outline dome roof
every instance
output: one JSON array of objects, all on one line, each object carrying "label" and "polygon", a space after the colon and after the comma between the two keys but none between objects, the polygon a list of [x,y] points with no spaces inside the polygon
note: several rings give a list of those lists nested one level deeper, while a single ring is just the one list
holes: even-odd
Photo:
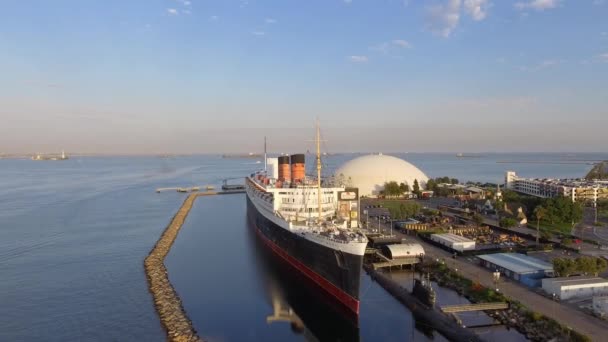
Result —
[{"label": "dome roof", "polygon": [[415,180],[417,179],[422,190],[428,179],[424,173],[415,166],[404,160],[399,158],[387,155],[367,155],[356,158],[347,162],[336,171],[335,176],[341,178],[343,177],[347,185],[359,188],[359,194],[362,196],[371,196],[378,195],[383,188],[386,182],[394,181],[398,183],[405,183],[412,189]]}]

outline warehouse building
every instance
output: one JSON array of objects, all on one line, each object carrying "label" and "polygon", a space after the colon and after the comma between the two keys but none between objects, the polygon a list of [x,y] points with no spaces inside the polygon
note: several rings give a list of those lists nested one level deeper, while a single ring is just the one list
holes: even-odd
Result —
[{"label": "warehouse building", "polygon": [[515,253],[498,253],[494,254],[478,255],[481,265],[494,271],[498,271],[507,277],[513,279],[531,287],[540,287],[542,278],[553,276],[553,266],[546,262],[523,254]]},{"label": "warehouse building", "polygon": [[608,310],[608,296],[595,296],[592,300],[592,308],[594,313],[598,316],[605,319],[607,318]]},{"label": "warehouse building", "polygon": [[431,234],[431,240],[436,242],[449,248],[453,250],[463,252],[461,251],[474,250],[475,248],[475,241],[456,234],[448,233],[443,234]]},{"label": "warehouse building", "polygon": [[589,298],[600,295],[608,294],[608,279],[598,277],[579,276],[575,277],[548,278],[542,279],[542,289],[550,295],[554,295],[561,300],[565,300],[573,298]]}]

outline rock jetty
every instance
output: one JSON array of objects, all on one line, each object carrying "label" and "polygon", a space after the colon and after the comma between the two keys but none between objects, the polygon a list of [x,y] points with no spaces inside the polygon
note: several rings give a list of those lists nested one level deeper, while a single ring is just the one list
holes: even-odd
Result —
[{"label": "rock jetty", "polygon": [[167,270],[164,264],[164,260],[177,236],[198,194],[191,194],[186,199],[181,207],[161,236],[154,247],[144,261],[145,270],[147,277],[149,289],[153,296],[154,303],[162,324],[166,330],[168,340],[179,342],[202,341],[194,329],[190,320],[186,314],[179,297],[169,280]]}]

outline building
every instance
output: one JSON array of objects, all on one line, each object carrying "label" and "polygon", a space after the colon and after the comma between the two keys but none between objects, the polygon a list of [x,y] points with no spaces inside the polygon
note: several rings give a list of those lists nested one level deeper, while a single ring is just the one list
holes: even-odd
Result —
[{"label": "building", "polygon": [[453,250],[463,252],[461,251],[471,250],[475,250],[475,241],[456,234],[448,233],[443,234],[431,234],[431,240],[436,242],[449,248]]},{"label": "building", "polygon": [[561,300],[565,300],[573,298],[589,298],[600,295],[608,294],[608,279],[597,277],[577,276],[579,277],[570,277],[548,278],[542,279],[542,289],[550,295],[556,294],[554,295]]},{"label": "building", "polygon": [[573,201],[588,201],[594,203],[602,199],[608,199],[608,180],[563,179],[553,179],[521,178],[513,171],[507,171],[505,174],[505,188],[524,194],[544,198],[549,198],[561,196],[569,198]]},{"label": "building", "polygon": [[515,280],[532,287],[537,287],[541,285],[541,278],[553,276],[553,266],[546,262],[523,254],[515,253],[498,253],[496,254],[489,254],[476,256],[480,259],[481,265],[493,271],[498,271],[507,277]]},{"label": "building", "polygon": [[608,315],[608,296],[597,296],[592,298],[592,307],[594,314],[603,318],[606,318]]},{"label": "building", "polygon": [[419,258],[424,256],[425,252],[421,244],[415,243],[402,243],[400,244],[391,244],[382,246],[382,250],[385,255],[392,260],[402,258],[419,257]]},{"label": "building", "polygon": [[414,183],[417,179],[421,191],[424,189],[428,178],[424,173],[415,166],[408,162],[399,158],[387,155],[368,155],[356,158],[347,162],[338,169],[334,174],[336,182],[345,186],[354,187],[359,188],[359,196],[373,197],[378,196],[384,188],[385,183],[393,181],[399,184],[403,183],[409,186],[410,191],[413,190]]}]

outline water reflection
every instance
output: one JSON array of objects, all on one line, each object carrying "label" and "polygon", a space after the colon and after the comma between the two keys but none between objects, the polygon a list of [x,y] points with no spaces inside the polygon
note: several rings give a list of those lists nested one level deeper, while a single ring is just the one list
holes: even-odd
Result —
[{"label": "water reflection", "polygon": [[267,324],[289,324],[293,333],[302,335],[306,341],[360,341],[358,319],[349,314],[334,303],[321,291],[309,284],[309,280],[284,263],[263,245],[252,231],[250,223],[250,241],[255,245],[253,249],[256,262],[266,296],[273,310],[266,317]]}]

